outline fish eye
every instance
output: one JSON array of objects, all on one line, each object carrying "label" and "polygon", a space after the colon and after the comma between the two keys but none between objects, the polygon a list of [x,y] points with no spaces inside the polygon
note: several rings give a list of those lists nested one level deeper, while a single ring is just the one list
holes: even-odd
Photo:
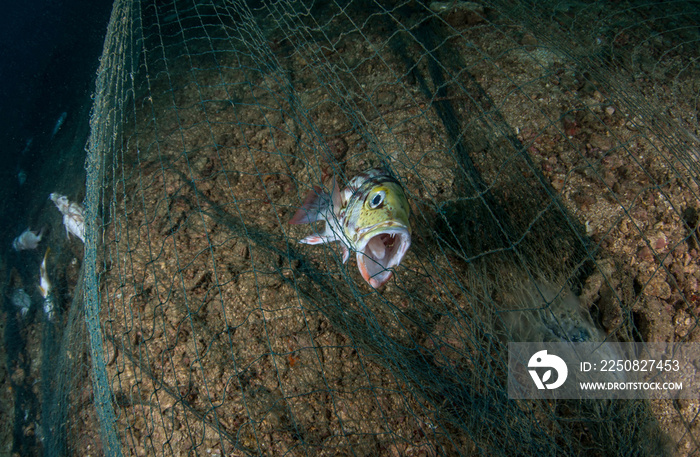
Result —
[{"label": "fish eye", "polygon": [[370,202],[369,204],[370,208],[374,209],[381,205],[384,200],[385,195],[385,191],[381,191],[377,192]]}]

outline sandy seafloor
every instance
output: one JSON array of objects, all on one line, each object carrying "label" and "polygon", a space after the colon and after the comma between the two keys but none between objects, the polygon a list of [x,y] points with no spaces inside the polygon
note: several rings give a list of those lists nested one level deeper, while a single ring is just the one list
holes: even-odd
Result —
[{"label": "sandy seafloor", "polygon": [[[563,38],[561,32],[599,18],[600,10],[572,7],[552,12],[550,25],[536,27],[477,4],[431,17],[413,4],[388,12],[363,8],[316,9],[311,17],[294,18],[271,9],[238,41],[244,22],[220,21],[226,9],[208,9],[205,23],[162,15],[160,28],[146,25],[141,67],[121,108],[120,142],[106,159],[100,256],[102,321],[117,427],[125,455],[460,455],[535,454],[545,448],[554,454],[617,455],[693,454],[696,450],[698,400],[635,402],[515,402],[504,399],[506,342],[553,339],[549,314],[517,311],[544,305],[534,286],[566,297],[551,304],[561,334],[585,328],[593,341],[698,341],[698,225],[697,142],[678,148],[679,129],[697,126],[693,66],[679,66],[687,57],[671,35],[643,40],[643,16],[625,15],[630,26]],[[330,187],[334,175],[342,184],[363,170],[384,164],[405,187],[412,209],[413,246],[385,289],[375,292],[360,277],[354,257],[343,266],[339,247],[298,245],[313,227],[286,224],[313,186]],[[96,427],[73,432],[99,453]]]}]

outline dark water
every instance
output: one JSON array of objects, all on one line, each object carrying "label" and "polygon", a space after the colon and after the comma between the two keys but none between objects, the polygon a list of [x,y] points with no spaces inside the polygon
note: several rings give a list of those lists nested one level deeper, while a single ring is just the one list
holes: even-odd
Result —
[{"label": "dark water", "polygon": [[[41,299],[37,290],[38,268],[46,246],[57,246],[56,240],[63,236],[60,214],[48,199],[49,193],[55,191],[67,194],[72,200],[83,201],[85,178],[84,163],[92,92],[112,3],[108,0],[39,0],[31,2],[5,2],[0,19],[0,164],[0,288],[3,292],[1,303],[6,315],[3,343],[7,358],[0,363],[6,364],[8,375],[21,371],[29,373],[32,358],[38,355],[36,341],[30,343],[31,331],[42,320]],[[15,411],[4,411],[2,423],[13,424],[11,449],[20,455],[37,455],[42,453],[41,436],[29,431],[38,424],[41,407],[31,379],[4,378],[14,397]],[[37,230],[44,227],[47,232],[37,251],[16,252],[9,247],[13,239],[28,227]],[[8,299],[14,283],[20,281],[33,300],[33,308],[23,320]],[[67,113],[60,130],[53,134],[56,124],[62,113]],[[26,172],[26,181],[20,186],[18,179],[19,170]],[[44,327],[43,336],[54,332]],[[2,449],[8,449],[8,443],[2,443]]]},{"label": "dark water", "polygon": [[[46,166],[55,173],[61,168],[56,160],[79,144],[84,145],[87,121],[84,107],[89,105],[111,6],[111,1],[62,0],[40,0],[35,2],[6,2],[0,15],[0,123],[0,192],[0,243],[5,245],[12,240],[18,227],[32,223],[38,211],[31,196],[39,186],[53,178],[42,173]],[[66,120],[56,136],[51,135],[57,121],[63,112],[67,113]],[[17,175],[22,168],[28,176],[24,186],[19,186]],[[25,151],[26,143],[32,138],[31,146]]]}]

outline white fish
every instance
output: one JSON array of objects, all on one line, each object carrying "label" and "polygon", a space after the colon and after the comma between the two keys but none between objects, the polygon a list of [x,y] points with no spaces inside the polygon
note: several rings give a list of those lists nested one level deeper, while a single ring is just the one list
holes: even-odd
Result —
[{"label": "white fish", "polygon": [[43,236],[43,229],[37,233],[32,231],[28,227],[22,234],[15,238],[12,244],[13,248],[17,251],[24,250],[29,250],[36,249]]},{"label": "white fish", "polygon": [[23,288],[16,288],[13,292],[10,298],[12,304],[20,309],[21,316],[24,317],[27,313],[31,305],[31,299],[27,293],[25,292]]},{"label": "white fish", "polygon": [[67,115],[67,112],[63,112],[58,119],[52,132],[51,138],[52,137],[53,138],[58,132],[61,128],[66,119]]},{"label": "white fish", "polygon": [[40,282],[39,286],[40,292],[44,300],[43,305],[44,312],[49,321],[53,321],[54,315],[54,302],[53,295],[51,292],[51,285],[48,278],[46,263],[50,250],[50,248],[48,248],[40,266]]},{"label": "white fish", "polygon": [[63,221],[66,231],[66,235],[70,240],[70,234],[74,235],[84,243],[84,235],[85,231],[83,209],[82,205],[68,200],[66,196],[56,193],[50,194],[50,199],[54,202],[56,206],[63,215]]}]

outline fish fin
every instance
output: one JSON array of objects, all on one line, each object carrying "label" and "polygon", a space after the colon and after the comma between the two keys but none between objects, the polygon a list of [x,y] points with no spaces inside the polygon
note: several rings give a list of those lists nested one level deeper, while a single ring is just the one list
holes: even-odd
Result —
[{"label": "fish fin", "polygon": [[342,244],[343,256],[343,264],[345,264],[348,260],[350,255],[350,251],[349,250],[345,245],[346,244]]},{"label": "fish fin", "polygon": [[343,205],[342,194],[339,188],[337,180],[334,175],[333,180],[333,187],[331,196],[331,200],[333,205],[334,211],[338,211]]},{"label": "fish fin", "polygon": [[310,235],[299,241],[299,242],[304,244],[315,245],[327,243],[331,242],[336,241],[335,238],[329,237],[316,233],[311,235]]},{"label": "fish fin", "polygon": [[303,224],[315,222],[320,219],[320,215],[327,205],[327,195],[319,186],[315,186],[307,195],[302,206],[297,211],[294,216],[290,219],[289,224]]}]

